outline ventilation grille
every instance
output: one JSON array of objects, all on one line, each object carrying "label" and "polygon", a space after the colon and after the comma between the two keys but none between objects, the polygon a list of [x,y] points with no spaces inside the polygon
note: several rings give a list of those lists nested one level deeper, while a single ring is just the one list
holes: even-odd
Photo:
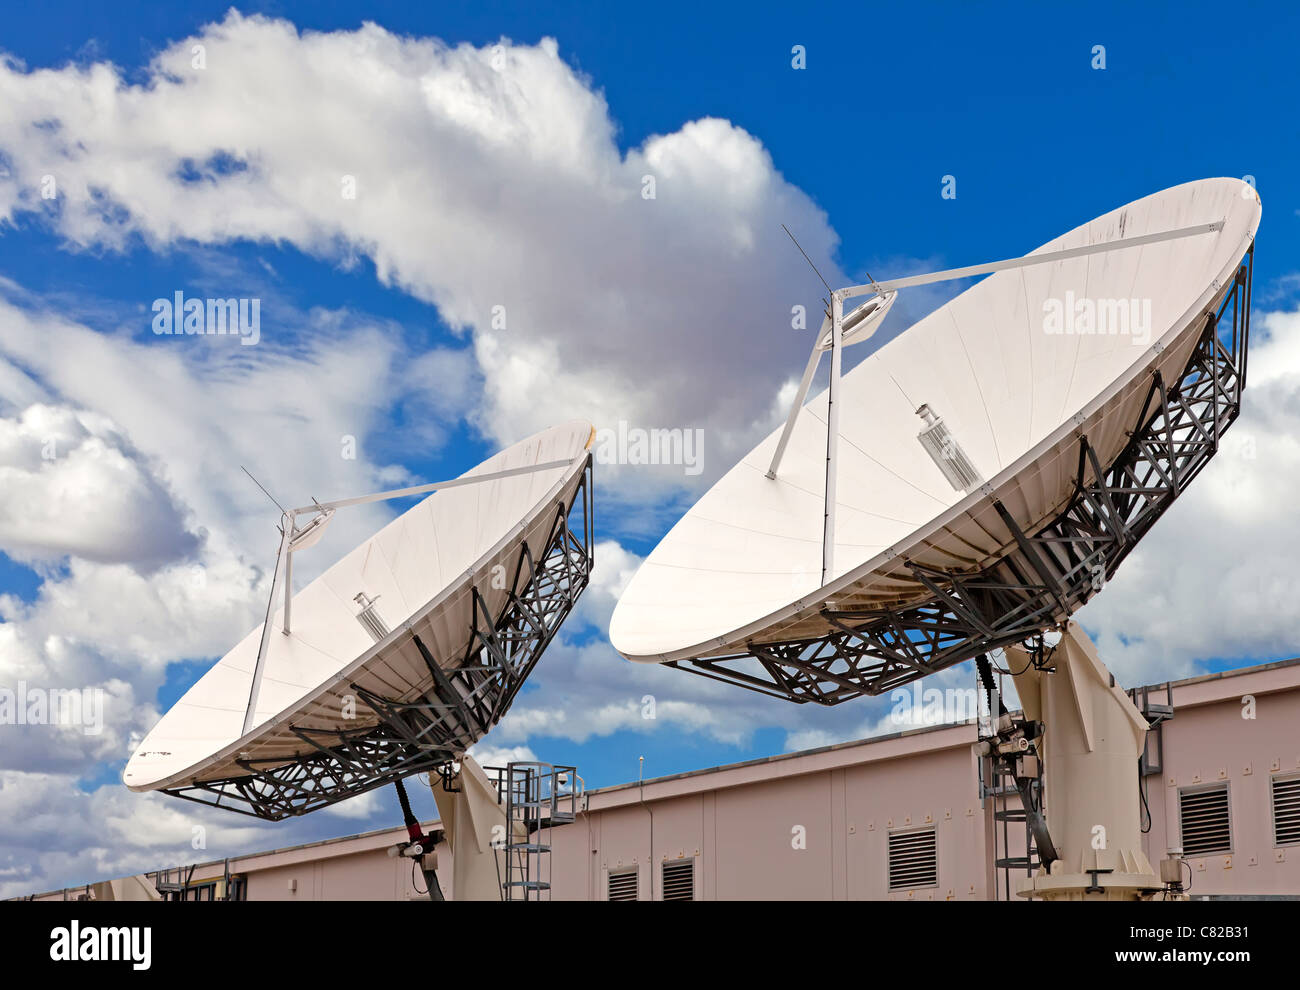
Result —
[{"label": "ventilation grille", "polygon": [[1300,843],[1300,776],[1286,779],[1272,779],[1274,843],[1278,846]]},{"label": "ventilation grille", "polygon": [[1228,790],[1226,784],[1205,790],[1179,792],[1182,848],[1185,856],[1191,856],[1231,851],[1231,837]]},{"label": "ventilation grille", "polygon": [[928,405],[922,405],[917,412],[926,420],[926,426],[918,435],[918,440],[944,475],[954,490],[968,492],[982,484],[984,479],[948,429],[941,418],[936,417]]},{"label": "ventilation grille", "polygon": [[608,878],[608,901],[638,901],[638,874],[636,870],[618,873],[611,873]]},{"label": "ventilation grille", "polygon": [[923,830],[900,833],[890,833],[888,841],[889,849],[889,889],[894,890],[938,885],[937,866],[936,835],[933,828]]},{"label": "ventilation grille", "polygon": [[667,901],[687,901],[694,900],[694,864],[693,859],[671,863],[664,862],[662,869],[662,900]]}]

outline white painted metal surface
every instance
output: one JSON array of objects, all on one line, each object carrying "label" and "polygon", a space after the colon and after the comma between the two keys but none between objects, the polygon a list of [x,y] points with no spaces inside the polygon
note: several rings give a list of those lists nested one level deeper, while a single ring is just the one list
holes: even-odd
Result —
[{"label": "white painted metal surface", "polygon": [[[818,367],[822,353],[833,348],[836,328],[828,314],[819,331],[819,336],[806,365],[786,422],[775,450],[767,476],[774,478]],[[874,335],[896,299],[898,293],[891,291],[869,299],[843,318],[840,329],[842,347],[865,341]]]},{"label": "white painted metal surface", "polygon": [[[502,472],[495,480],[441,489],[409,509],[293,595],[292,631],[283,635],[283,607],[271,614],[262,674],[250,732],[242,730],[264,626],[260,624],[202,677],[150,731],[128,763],[122,777],[129,788],[140,791],[239,774],[235,759],[289,755],[303,747],[288,723],[307,728],[360,728],[346,713],[360,706],[348,702],[354,683],[387,697],[415,694],[429,674],[410,636],[415,631],[444,668],[459,664],[471,624],[472,589],[476,587],[495,614],[504,601],[521,541],[539,550],[549,534],[557,508],[567,504],[578,486],[594,431],[589,423],[576,421],[544,431],[497,454],[461,477]],[[359,617],[358,593],[363,593],[392,632],[377,644]]]},{"label": "white painted metal surface", "polygon": [[[632,660],[652,662],[727,654],[750,640],[777,642],[824,634],[829,627],[818,611],[829,601],[843,607],[901,605],[927,596],[905,568],[904,560],[944,569],[975,569],[1004,554],[992,502],[998,498],[1023,528],[1030,531],[1059,512],[1073,489],[1079,434],[1085,432],[1104,464],[1114,460],[1139,414],[1154,370],[1172,382],[1185,366],[1208,309],[1226,290],[1257,229],[1262,207],[1253,186],[1236,179],[1209,179],[1177,186],[1121,207],[1044,245],[1032,254],[1067,253],[1044,264],[993,263],[991,275],[921,321],[845,375],[837,398],[840,440],[834,491],[834,540],[828,577],[821,580],[828,403],[824,392],[799,413],[777,476],[767,477],[781,431],[763,441],[696,503],[647,558],[616,606],[609,631],[615,649]],[[970,494],[954,491],[916,438],[916,409],[925,402],[940,410],[953,435],[988,482]],[[1136,245],[1092,251],[1095,245],[1132,237]],[[1151,238],[1190,227],[1205,228],[1192,236]],[[1088,305],[1093,310],[1093,332],[1081,332]],[[1130,324],[1119,333],[1121,307]],[[897,289],[900,279],[877,284]]]}]

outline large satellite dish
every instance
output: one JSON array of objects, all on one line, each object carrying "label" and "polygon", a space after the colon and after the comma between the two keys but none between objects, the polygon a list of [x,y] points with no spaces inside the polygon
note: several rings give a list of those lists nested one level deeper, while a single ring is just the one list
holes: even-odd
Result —
[{"label": "large satellite dish", "polygon": [[[284,513],[279,560],[267,618],[206,673],[150,731],[124,769],[124,783],[134,791],[156,790],[272,820],[305,813],[390,782],[456,761],[498,721],[588,582],[592,562],[591,425],[576,421],[538,434],[495,455],[456,480],[328,503],[317,503]],[[419,494],[434,491],[294,594],[292,590],[292,556],[316,543],[336,511],[364,502]]]},{"label": "large satellite dish", "polygon": [[[614,647],[630,660],[665,663],[794,701],[828,704],[882,691],[1057,626],[1100,589],[1145,532],[1207,462],[1238,412],[1245,377],[1250,263],[1262,206],[1252,185],[1233,179],[1211,179],[1177,186],[1114,210],[1017,259],[837,290],[832,298],[832,386],[804,407],[802,400],[826,340],[823,326],[786,428],[773,433],[713,486],[651,552],[620,598],[609,628]],[[908,285],[992,273],[839,377],[839,360],[853,330],[844,302],[874,292],[879,313]]]}]

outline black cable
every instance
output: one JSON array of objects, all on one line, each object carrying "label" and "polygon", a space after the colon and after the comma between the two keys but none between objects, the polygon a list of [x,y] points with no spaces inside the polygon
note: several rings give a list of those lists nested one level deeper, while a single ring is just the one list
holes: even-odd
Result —
[{"label": "black cable", "polygon": [[[1018,676],[1024,673],[1029,669],[1034,666],[1033,650],[1027,651],[1028,656],[1028,660],[1025,667],[1020,671],[1014,672],[1009,669],[1009,663],[1004,667],[994,664],[993,667],[1000,673],[1012,676]],[[1045,655],[1049,658],[1054,654],[1056,648],[1054,646],[1051,651]],[[1002,655],[1006,655],[1004,650]]]},{"label": "black cable", "polygon": [[1009,669],[1010,665],[1007,665],[1008,669],[1002,672],[1014,677],[1022,675],[1034,666],[1032,655],[1030,655],[1024,668],[1019,671],[1012,671]]},{"label": "black cable", "polygon": [[[499,899],[505,900],[505,888],[501,878],[499,854],[501,850],[497,848],[493,847],[493,855],[498,883]],[[507,820],[507,829],[510,829],[511,823]],[[508,855],[509,857],[508,846],[506,851],[508,864],[509,865]]]},{"label": "black cable", "polygon": [[1001,696],[997,694],[993,679],[991,663],[987,654],[980,654],[974,657],[978,675],[985,689],[991,717],[993,713],[993,698],[997,696],[998,706],[998,715],[1006,714],[1007,710]]},{"label": "black cable", "polygon": [[1141,803],[1145,818],[1146,824],[1140,828],[1141,834],[1148,834],[1152,826],[1152,820],[1146,792],[1142,770],[1142,760],[1139,756],[1138,765],[1139,779],[1138,786]]},{"label": "black cable", "polygon": [[405,788],[400,778],[394,781],[395,786],[398,796],[400,806],[404,816],[404,823],[408,828],[414,824],[418,830],[419,824],[412,811]]}]

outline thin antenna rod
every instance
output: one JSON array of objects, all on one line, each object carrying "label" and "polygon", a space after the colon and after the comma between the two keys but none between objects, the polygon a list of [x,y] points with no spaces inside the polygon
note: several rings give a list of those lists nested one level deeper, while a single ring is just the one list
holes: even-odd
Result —
[{"label": "thin antenna rod", "polygon": [[803,404],[819,365],[821,353],[819,332],[807,363],[779,441],[766,475],[767,479],[774,479],[788,444],[799,414],[802,410]]},{"label": "thin antenna rod", "polygon": [[839,429],[839,411],[842,404],[840,394],[843,345],[843,299],[841,294],[832,294],[832,309],[831,370],[827,393],[827,448],[824,499],[823,537],[821,583],[823,587],[832,579],[834,572],[835,531],[837,496]]},{"label": "thin antenna rod", "polygon": [[292,532],[291,528],[285,528],[282,533],[265,617],[247,705],[241,735],[247,735],[252,729],[255,717],[265,670],[265,659],[267,651],[273,615],[274,605],[279,587],[285,575],[286,566],[291,557],[289,548]]},{"label": "thin antenna rod", "polygon": [[245,468],[241,464],[241,469],[254,483],[280,510],[282,515],[287,514],[286,510],[274,498],[260,482]]},{"label": "thin antenna rod", "polygon": [[810,258],[786,226],[782,224],[782,228],[787,234],[826,288],[829,293],[834,293],[832,289]]},{"label": "thin antenna rod", "polygon": [[470,485],[568,466],[574,461],[570,458],[545,462],[476,475],[468,475],[453,479],[347,499],[324,502],[314,499],[312,505],[295,508],[294,514],[302,514],[403,497],[439,490]]}]

